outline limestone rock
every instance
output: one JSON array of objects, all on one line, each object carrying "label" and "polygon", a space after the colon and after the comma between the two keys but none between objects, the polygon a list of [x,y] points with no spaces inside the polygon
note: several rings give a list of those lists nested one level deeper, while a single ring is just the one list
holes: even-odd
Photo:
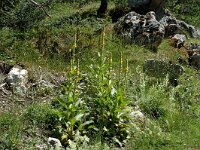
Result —
[{"label": "limestone rock", "polygon": [[180,47],[184,46],[184,44],[186,40],[186,36],[183,34],[175,34],[171,39],[173,43],[172,43],[175,48],[182,48]]},{"label": "limestone rock", "polygon": [[[151,49],[156,50],[159,45],[164,37],[173,37],[174,40],[175,38],[177,42],[175,47],[179,47],[183,45],[186,39],[185,33],[186,34],[187,33],[191,35],[191,37],[196,38],[200,38],[200,30],[199,30],[193,26],[188,24],[185,22],[177,19],[167,10],[165,10],[163,15],[160,18],[154,11],[150,11],[143,15],[139,14],[133,11],[127,14],[119,19],[114,26],[114,30],[116,34],[123,38],[124,42],[129,44],[135,42],[135,43],[143,45]],[[140,1],[136,2],[140,4]],[[145,1],[141,1],[142,4]],[[136,1],[133,0],[135,4]]]},{"label": "limestone rock", "polygon": [[179,34],[185,34],[186,31],[188,33],[192,36],[190,37],[196,38],[200,38],[200,30],[199,30],[193,26],[188,24],[185,22],[177,19],[173,16],[170,14],[168,14],[161,18],[162,19],[158,22],[161,24],[165,27],[166,31],[165,36],[167,37],[171,35],[174,36],[172,35]]},{"label": "limestone rock", "polygon": [[131,112],[130,115],[132,119],[136,122],[140,122],[141,123],[145,122],[145,117],[143,113],[139,110],[135,110]]},{"label": "limestone rock", "polygon": [[157,49],[158,46],[161,42],[164,36],[165,30],[163,26],[155,19],[155,12],[151,11],[152,12],[148,12],[146,15],[142,15],[135,13],[137,12],[131,12],[129,13],[123,17],[116,23],[114,27],[115,33],[123,37],[124,41],[127,43],[131,43],[135,42],[139,44],[145,45],[145,46],[150,48],[154,50]]},{"label": "limestone rock", "polygon": [[55,150],[60,150],[62,148],[62,144],[61,144],[60,140],[55,138],[49,137],[48,140],[48,145],[52,148],[57,149]]},{"label": "limestone rock", "polygon": [[26,85],[28,81],[28,71],[17,66],[16,66],[12,68],[8,74],[6,78],[6,82],[11,89],[12,89],[14,93],[23,94],[25,94],[27,89],[26,86]]}]

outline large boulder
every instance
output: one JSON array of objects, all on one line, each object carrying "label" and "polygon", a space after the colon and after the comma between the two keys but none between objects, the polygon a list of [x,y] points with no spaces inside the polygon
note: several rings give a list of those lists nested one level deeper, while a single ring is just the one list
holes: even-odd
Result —
[{"label": "large boulder", "polygon": [[135,42],[146,46],[154,50],[156,50],[158,46],[161,42],[164,36],[165,32],[164,26],[157,21],[155,17],[155,13],[152,11],[150,12],[149,12],[145,15],[141,15],[135,12],[131,12],[119,19],[119,21],[115,24],[114,29],[116,33],[117,34],[123,37],[123,38],[127,43],[131,43]]},{"label": "large boulder", "polygon": [[147,12],[144,16],[134,11],[130,12],[124,16],[119,19],[114,26],[114,30],[116,34],[123,38],[123,40],[127,43],[131,43],[135,42],[135,43],[144,45],[149,48],[155,50],[156,50],[159,45],[164,37],[172,37],[177,41],[176,46],[179,47],[183,45],[186,39],[185,33],[186,34],[187,33],[191,35],[191,37],[196,38],[200,38],[200,30],[199,30],[193,26],[188,24],[183,21],[177,19],[167,10],[165,10],[165,14],[164,15],[160,20],[156,19],[156,15],[154,11]]}]

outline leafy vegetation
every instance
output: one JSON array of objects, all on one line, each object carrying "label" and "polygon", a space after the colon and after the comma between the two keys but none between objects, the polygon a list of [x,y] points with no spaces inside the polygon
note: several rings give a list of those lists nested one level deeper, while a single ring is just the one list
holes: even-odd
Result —
[{"label": "leafy vegetation", "polygon": [[[33,73],[37,71],[39,77],[47,78],[44,70],[35,69],[33,67],[47,69],[47,72],[62,74],[64,72],[67,80],[55,91],[47,88],[43,89],[39,87],[35,90],[31,90],[24,100],[31,101],[20,104],[19,98],[15,95],[2,97],[3,101],[10,100],[15,106],[11,112],[2,112],[0,118],[0,149],[34,149],[39,146],[42,147],[46,142],[49,136],[59,138],[64,146],[68,149],[112,149],[118,147],[125,147],[125,149],[200,149],[200,100],[199,92],[200,88],[200,73],[187,65],[183,64],[185,72],[180,78],[180,82],[178,86],[174,87],[169,84],[167,77],[163,79],[157,79],[153,77],[148,77],[142,70],[142,65],[147,58],[160,59],[177,63],[177,57],[184,56],[184,52],[175,50],[171,47],[169,42],[166,38],[158,48],[158,53],[153,53],[141,46],[135,45],[125,45],[121,40],[113,35],[112,28],[113,24],[110,17],[102,18],[97,18],[96,13],[100,3],[97,1],[80,0],[68,1],[63,0],[45,1],[41,0],[36,2],[44,5],[45,9],[51,18],[28,1],[5,1],[1,7],[1,11],[7,15],[0,15],[0,42],[0,59],[10,63],[21,62],[28,68],[34,69],[30,71],[31,80],[35,80]],[[198,6],[198,1],[187,1],[177,2],[172,0],[168,2],[168,8],[171,9],[176,16],[192,24],[199,26],[199,19],[192,12],[200,13]],[[119,0],[109,2],[109,10],[121,4]],[[135,108],[144,115],[140,118],[134,118]],[[187,44],[191,42],[200,43],[199,39],[188,39]],[[184,5],[188,6],[188,11],[183,10]],[[42,96],[47,96],[44,104]]]}]

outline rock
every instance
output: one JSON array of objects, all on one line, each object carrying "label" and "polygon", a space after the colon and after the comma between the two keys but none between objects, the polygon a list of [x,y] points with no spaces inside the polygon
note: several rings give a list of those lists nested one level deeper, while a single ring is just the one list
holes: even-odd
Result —
[{"label": "rock", "polygon": [[195,54],[197,53],[193,54],[193,55],[189,57],[189,65],[194,67],[195,69],[199,70],[200,68],[200,54]]},{"label": "rock", "polygon": [[[166,37],[172,36],[173,38],[172,39],[176,41],[175,47],[180,47],[185,43],[186,39],[185,33],[189,33],[193,38],[199,38],[200,36],[200,30],[196,29],[195,27],[177,19],[171,15],[169,11],[165,10],[163,15],[161,19],[158,19],[158,18],[154,11],[150,11],[148,12],[144,15],[139,14],[133,11],[127,14],[119,19],[114,26],[114,30],[116,34],[123,38],[124,42],[129,44],[134,43],[141,44],[151,49],[156,51],[163,38]],[[139,0],[138,3],[140,3]],[[143,3],[142,0],[141,3]]]},{"label": "rock", "polygon": [[165,77],[167,75],[169,68],[169,64],[164,61],[160,60],[149,59],[145,61],[144,65],[143,69],[144,67],[144,71],[147,75],[157,77]]},{"label": "rock", "polygon": [[167,37],[172,35],[173,37],[176,34],[185,34],[185,32],[188,32],[191,36],[191,37],[195,38],[199,38],[200,36],[200,31],[193,26],[188,24],[185,22],[177,19],[169,13],[168,14],[163,16],[159,22],[161,24],[164,26],[166,30],[165,35]]},{"label": "rock", "polygon": [[134,124],[135,126],[136,124],[136,128],[137,126],[139,130],[140,129],[144,127],[146,122],[146,120],[145,116],[139,108],[137,105],[136,107],[132,108],[130,113],[130,117]]},{"label": "rock", "polygon": [[136,111],[132,111],[130,114],[130,116],[131,116],[133,120],[137,122],[137,121],[141,121],[144,122],[145,118],[144,114],[139,110],[134,110]]},{"label": "rock", "polygon": [[164,36],[165,30],[163,26],[155,19],[155,12],[151,11],[152,12],[148,12],[146,15],[142,15],[135,13],[137,12],[131,12],[119,19],[119,21],[115,24],[114,29],[116,34],[118,35],[122,35],[123,38],[126,43],[131,43],[135,42],[139,44],[145,45],[145,46],[154,50],[156,50],[158,46],[161,42]]},{"label": "rock", "polygon": [[49,137],[48,140],[48,144],[49,146],[54,148],[54,149],[58,150],[62,148],[62,144],[61,144],[60,140],[55,138]]},{"label": "rock", "polygon": [[150,60],[146,60],[144,64],[144,72],[149,76],[155,77],[157,78],[161,78],[166,77],[167,73],[169,76],[169,82],[173,85],[174,85],[178,84],[178,80],[179,76],[181,76],[184,72],[184,71],[183,67],[177,64],[173,64],[160,60],[148,59]]},{"label": "rock", "polygon": [[176,34],[171,38],[172,42],[172,43],[175,48],[179,48],[179,49],[184,46],[184,44],[186,40],[186,36],[183,34]]},{"label": "rock", "polygon": [[20,66],[14,66],[10,71],[7,76],[6,78],[6,82],[8,86],[12,89],[14,93],[23,94],[25,94],[27,89],[26,87],[28,80],[28,71],[19,67]]}]

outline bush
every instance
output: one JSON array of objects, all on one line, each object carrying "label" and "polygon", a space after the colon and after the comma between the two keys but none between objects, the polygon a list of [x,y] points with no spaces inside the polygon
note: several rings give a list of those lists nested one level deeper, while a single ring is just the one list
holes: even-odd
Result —
[{"label": "bush", "polygon": [[[8,6],[5,8],[3,6],[2,10],[4,15],[0,15],[0,28],[5,27],[9,27],[23,31],[27,29],[36,25],[38,21],[42,20],[46,16],[44,12],[38,7],[36,6],[32,3],[29,1],[23,0],[21,1],[15,1],[15,3],[8,3],[12,6]],[[37,3],[41,4],[47,9],[48,7],[52,2],[45,0],[41,0]],[[6,9],[7,7],[9,8],[7,9]]]}]

